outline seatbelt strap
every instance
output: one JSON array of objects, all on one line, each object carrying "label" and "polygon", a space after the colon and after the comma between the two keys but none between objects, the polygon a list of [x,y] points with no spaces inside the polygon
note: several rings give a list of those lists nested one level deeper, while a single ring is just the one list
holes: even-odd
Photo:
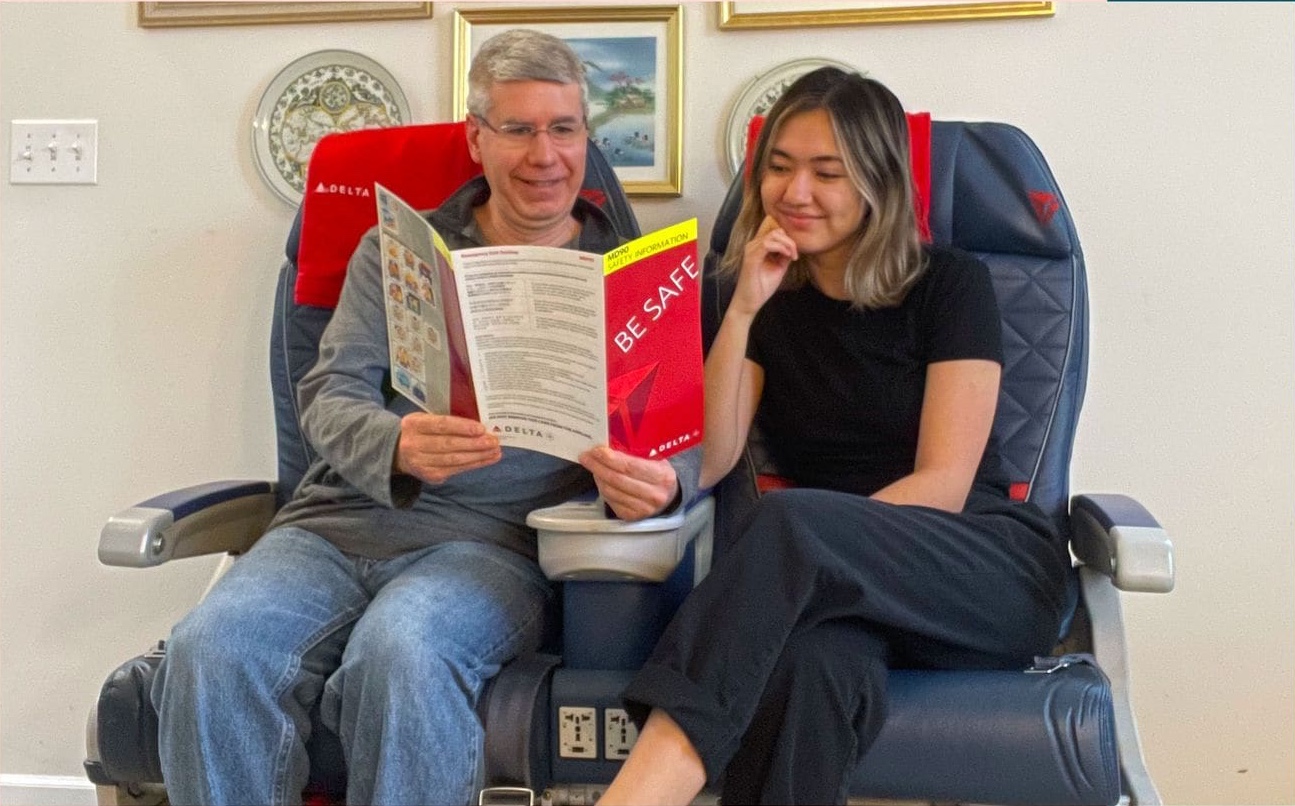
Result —
[{"label": "seatbelt strap", "polygon": [[[534,654],[513,660],[493,681],[488,692],[484,717],[484,779],[486,790],[503,788],[536,787],[532,772],[533,731],[547,729],[547,689],[553,671],[560,663],[560,657],[544,654]],[[541,709],[540,719],[536,719],[536,709]]]}]

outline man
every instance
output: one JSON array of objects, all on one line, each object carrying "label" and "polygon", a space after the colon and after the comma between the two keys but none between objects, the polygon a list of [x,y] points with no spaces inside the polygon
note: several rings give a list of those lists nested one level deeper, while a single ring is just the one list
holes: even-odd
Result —
[{"label": "man", "polygon": [[[299,385],[303,430],[320,457],[268,531],[174,630],[151,696],[159,709],[162,765],[172,803],[297,803],[309,772],[306,751],[313,711],[341,740],[346,756],[350,804],[467,803],[474,796],[483,738],[474,707],[486,682],[510,659],[537,646],[552,590],[535,563],[535,538],[524,522],[528,511],[565,500],[594,486],[619,518],[638,519],[676,507],[696,494],[698,456],[686,453],[667,462],[638,459],[601,446],[583,454],[579,465],[525,450],[504,449],[479,421],[420,412],[400,397],[385,402],[380,383],[389,364],[377,231],[366,234],[351,261],[337,309],[321,341],[319,362]],[[564,245],[601,254],[622,241],[606,215],[579,197],[585,163],[587,98],[582,62],[560,39],[530,31],[509,31],[484,44],[469,73],[467,141],[484,170],[428,216],[452,248],[509,244]]]}]

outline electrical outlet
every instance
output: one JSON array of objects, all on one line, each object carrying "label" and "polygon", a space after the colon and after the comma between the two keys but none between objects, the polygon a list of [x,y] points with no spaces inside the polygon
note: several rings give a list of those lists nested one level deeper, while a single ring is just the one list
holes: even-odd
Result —
[{"label": "electrical outlet", "polygon": [[628,757],[630,751],[638,737],[638,730],[624,709],[614,708],[604,710],[604,758],[611,760],[622,760]]},{"label": "electrical outlet", "polygon": [[11,125],[11,164],[10,183],[15,184],[97,184],[97,120],[12,120]]},{"label": "electrical outlet", "polygon": [[560,707],[558,711],[559,727],[559,756],[563,758],[596,759],[598,754],[597,740],[596,709],[591,707]]}]

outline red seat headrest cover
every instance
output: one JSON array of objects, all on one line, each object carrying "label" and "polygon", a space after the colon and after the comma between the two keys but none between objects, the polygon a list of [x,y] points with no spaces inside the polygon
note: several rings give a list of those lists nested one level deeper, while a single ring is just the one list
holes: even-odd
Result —
[{"label": "red seat headrest cover", "polygon": [[435,208],[464,183],[482,171],[469,155],[463,122],[359,130],[325,136],[317,143],[309,162],[304,196],[294,295],[296,303],[329,308],[335,307],[350,258],[363,234],[377,222],[377,215],[373,189],[375,181],[385,185],[417,209]]},{"label": "red seat headrest cover", "polygon": [[[459,187],[481,171],[468,152],[464,123],[457,122],[362,130],[328,135],[317,143],[308,166],[297,261],[298,273],[294,293],[296,303],[329,308],[335,307],[350,258],[361,236],[377,222],[372,184],[379,181],[420,210],[436,207]],[[923,237],[929,239],[930,113],[913,113],[908,115],[918,218]],[[748,154],[764,121],[757,115],[748,128]]]},{"label": "red seat headrest cover", "polygon": [[[929,112],[907,113],[910,147],[911,169],[915,194],[915,212],[920,233],[923,241],[931,241],[929,222],[931,169],[931,118]],[[764,116],[754,116],[748,125],[746,148],[747,159],[744,170],[749,173],[751,163],[749,157],[753,151],[760,131],[764,123]]]}]

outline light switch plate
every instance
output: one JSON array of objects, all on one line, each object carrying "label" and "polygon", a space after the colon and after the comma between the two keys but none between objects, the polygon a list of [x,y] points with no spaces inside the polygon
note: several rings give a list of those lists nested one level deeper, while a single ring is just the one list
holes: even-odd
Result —
[{"label": "light switch plate", "polygon": [[97,184],[97,120],[76,119],[72,120],[12,120],[11,125],[11,161],[10,182],[14,184]]}]

